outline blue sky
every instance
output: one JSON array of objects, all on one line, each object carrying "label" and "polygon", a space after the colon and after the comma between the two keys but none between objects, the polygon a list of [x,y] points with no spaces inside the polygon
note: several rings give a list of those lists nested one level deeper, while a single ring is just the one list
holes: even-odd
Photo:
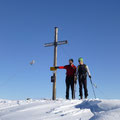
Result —
[{"label": "blue sky", "polygon": [[[98,1],[94,0],[32,0],[1,0],[0,3],[0,98],[11,99],[24,99],[28,97],[36,99],[41,98],[51,98],[52,94],[52,84],[50,81],[50,77],[52,73],[49,69],[53,64],[53,47],[45,48],[43,45],[48,42],[53,42],[54,38],[54,28],[56,25],[59,29],[59,40],[68,40],[69,44],[58,47],[58,65],[64,65],[68,64],[68,59],[73,57],[75,65],[78,65],[78,58],[83,57],[85,63],[89,66],[92,76],[93,81],[97,84],[98,88],[96,89],[96,93],[98,98],[110,99],[120,99],[119,93],[120,89],[119,84],[120,86],[120,57],[119,53],[120,49],[120,2],[119,0],[102,0]],[[57,70],[57,98],[65,98],[65,70]],[[90,83],[88,78],[89,98],[93,98],[93,95]],[[31,67],[29,63],[34,59],[37,62]],[[76,95],[78,99],[78,85]]]}]

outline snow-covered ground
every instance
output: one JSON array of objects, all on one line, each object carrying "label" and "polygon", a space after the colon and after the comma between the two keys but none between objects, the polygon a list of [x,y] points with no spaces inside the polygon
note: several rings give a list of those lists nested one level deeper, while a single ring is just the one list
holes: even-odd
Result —
[{"label": "snow-covered ground", "polygon": [[0,100],[0,120],[120,120],[120,100],[98,100],[100,99],[92,100],[94,99],[88,100],[69,100],[59,99],[55,101],[49,100],[21,100],[17,101],[5,100]]}]

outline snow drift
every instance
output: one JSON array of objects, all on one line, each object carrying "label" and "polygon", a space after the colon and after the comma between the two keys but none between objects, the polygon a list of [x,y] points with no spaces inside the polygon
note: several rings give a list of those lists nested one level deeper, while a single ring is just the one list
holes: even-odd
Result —
[{"label": "snow drift", "polygon": [[0,100],[0,120],[119,120],[120,118],[120,100],[103,100],[95,99],[97,100],[92,99],[88,100],[67,100],[59,99],[55,101],[49,100],[20,100],[16,101],[6,100]]}]

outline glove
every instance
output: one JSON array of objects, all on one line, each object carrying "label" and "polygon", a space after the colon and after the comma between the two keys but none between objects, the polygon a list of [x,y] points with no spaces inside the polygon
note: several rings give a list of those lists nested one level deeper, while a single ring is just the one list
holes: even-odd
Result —
[{"label": "glove", "polygon": [[89,75],[90,80],[91,79],[91,75]]},{"label": "glove", "polygon": [[58,69],[60,67],[56,66],[55,69]]},{"label": "glove", "polygon": [[77,84],[77,76],[74,76],[74,83]]}]

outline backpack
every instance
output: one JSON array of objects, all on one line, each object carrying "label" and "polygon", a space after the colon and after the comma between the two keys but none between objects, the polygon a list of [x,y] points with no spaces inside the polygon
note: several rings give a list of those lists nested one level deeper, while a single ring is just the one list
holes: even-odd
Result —
[{"label": "backpack", "polygon": [[87,75],[87,69],[85,64],[81,65],[80,66],[79,64],[78,69],[79,76],[83,75]]}]

